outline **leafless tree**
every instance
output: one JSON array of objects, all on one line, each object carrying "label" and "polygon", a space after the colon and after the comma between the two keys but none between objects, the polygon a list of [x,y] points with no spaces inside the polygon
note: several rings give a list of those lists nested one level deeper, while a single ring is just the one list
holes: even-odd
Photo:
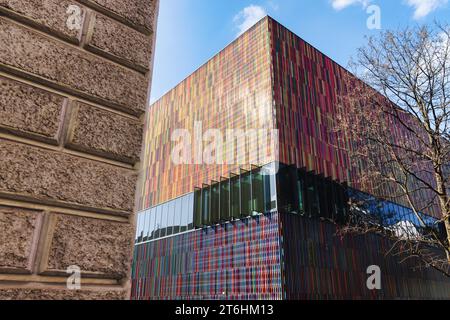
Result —
[{"label": "leafless tree", "polygon": [[[390,226],[385,218],[387,210],[353,200],[350,204],[352,214],[350,223],[341,229],[342,233],[355,233],[378,232],[392,239],[394,244],[389,253],[401,256],[405,259],[416,258],[419,267],[432,267],[450,276],[450,88],[450,34],[448,25],[435,24],[394,31],[385,31],[376,37],[369,38],[366,46],[359,49],[357,58],[351,63],[351,69],[363,81],[357,80],[354,75],[346,72],[339,96],[339,115],[335,122],[341,138],[339,145],[349,153],[357,178],[350,184],[380,198],[400,204],[411,209],[418,223],[414,226],[405,221]],[[431,226],[427,214],[438,218]]]}]

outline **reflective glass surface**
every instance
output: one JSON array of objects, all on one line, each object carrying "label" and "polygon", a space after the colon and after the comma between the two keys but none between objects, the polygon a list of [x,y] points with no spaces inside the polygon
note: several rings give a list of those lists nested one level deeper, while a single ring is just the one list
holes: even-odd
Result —
[{"label": "reflective glass surface", "polygon": [[232,218],[239,219],[241,216],[241,202],[240,198],[241,194],[240,192],[241,186],[241,182],[239,176],[236,176],[230,179],[232,180],[230,181],[231,185],[231,214]]},{"label": "reflective glass surface", "polygon": [[[439,226],[437,223],[437,219],[422,213],[415,213],[412,209],[384,200],[378,199],[371,195],[349,188],[348,191],[352,206],[351,205],[352,217],[361,219],[365,216],[369,216],[371,223],[384,227],[392,231],[399,237],[415,237],[419,235],[426,235],[432,227],[440,233]],[[358,221],[354,221],[354,223],[358,223]]]},{"label": "reflective glass surface", "polygon": [[231,219],[230,206],[230,182],[227,178],[227,180],[223,180],[220,184],[220,220],[223,221],[228,221]]},{"label": "reflective glass surface", "polygon": [[156,210],[155,208],[151,208],[150,211],[150,218],[151,216],[150,223],[149,236],[149,240],[151,240],[155,238],[156,224]]},{"label": "reflective glass surface", "polygon": [[137,219],[137,227],[136,242],[138,243],[158,239],[164,237],[173,235],[190,230],[194,229],[194,193],[192,193],[139,213]]},{"label": "reflective glass surface", "polygon": [[157,208],[156,206],[155,217],[155,238],[159,238],[161,233],[160,231],[161,229],[161,221],[162,213],[161,215],[162,207],[163,206],[158,206]]},{"label": "reflective glass surface", "polygon": [[264,185],[263,181],[263,177],[261,169],[258,169],[252,172],[252,208],[253,214],[261,214],[265,212]]},{"label": "reflective glass surface", "polygon": [[214,224],[218,224],[220,221],[220,184],[218,183],[214,183],[211,187],[211,223]]},{"label": "reflective glass surface", "polygon": [[209,226],[211,223],[210,207],[211,201],[211,194],[210,187],[208,186],[204,186],[204,188],[202,191],[202,225],[205,226]]},{"label": "reflective glass surface", "polygon": [[175,212],[175,206],[177,202],[177,201],[174,202],[172,201],[168,203],[168,216],[167,229],[166,236],[170,235],[173,233],[178,233],[178,231],[176,232],[174,232],[175,226],[176,214],[179,216],[179,215],[180,214]]},{"label": "reflective glass surface", "polygon": [[252,202],[251,181],[251,172],[248,172],[242,171],[241,176],[241,217],[247,217],[252,215]]},{"label": "reflective glass surface", "polygon": [[271,213],[274,209],[283,213],[298,214],[311,218],[322,218],[331,219],[339,223],[345,223],[349,221],[356,224],[365,215],[369,215],[373,223],[383,226],[401,235],[412,236],[429,232],[431,228],[439,228],[435,219],[424,214],[416,215],[412,210],[388,201],[381,200],[362,192],[350,188],[337,182],[292,166],[280,166],[278,173],[273,175],[265,167],[255,168],[250,171],[242,170],[239,175],[234,175],[229,179],[223,178],[221,182],[214,182],[210,185],[203,185],[202,189],[197,189],[192,193],[160,205],[142,212],[138,215],[137,226],[136,242],[143,242],[169,236],[197,228],[216,225],[222,222],[241,219],[249,216]]},{"label": "reflective glass surface", "polygon": [[194,228],[194,216],[192,213],[192,209],[190,209],[194,207],[194,194],[191,194],[187,196],[188,200],[188,206],[187,213],[185,218],[187,219],[187,224],[186,222],[182,223],[183,226],[187,226],[187,230],[193,230]]}]

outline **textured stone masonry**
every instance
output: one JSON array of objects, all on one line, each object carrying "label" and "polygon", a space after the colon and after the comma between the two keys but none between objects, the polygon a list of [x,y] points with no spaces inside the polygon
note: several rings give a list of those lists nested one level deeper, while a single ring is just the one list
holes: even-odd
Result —
[{"label": "textured stone masonry", "polygon": [[139,115],[143,113],[145,109],[147,86],[148,80],[142,75],[91,54],[86,53],[81,50],[67,46],[57,40],[51,39],[27,28],[0,17],[0,41],[2,45],[0,53],[0,63],[7,67],[15,68],[17,74],[35,80],[43,80],[45,84],[50,85],[55,88],[76,94],[99,103],[105,103],[117,109],[133,114]]},{"label": "textured stone masonry", "polygon": [[135,186],[137,175],[134,171],[113,166],[71,155],[15,143],[0,139],[0,195],[23,198],[40,203],[45,203],[74,208],[91,208],[95,210],[129,213],[133,212]]},{"label": "textured stone masonry", "polygon": [[42,141],[57,144],[63,115],[63,106],[66,100],[64,97],[29,85],[0,76],[0,130]]},{"label": "textured stone masonry", "polygon": [[107,289],[99,290],[92,289],[70,290],[66,290],[59,288],[46,287],[42,288],[23,288],[11,287],[1,288],[0,286],[0,300],[120,300],[129,298],[125,290],[115,290]]},{"label": "textured stone masonry", "polygon": [[144,30],[149,31],[153,30],[153,24],[157,16],[155,1],[143,0],[78,0],[82,3],[100,10],[105,10],[111,14],[120,18],[126,23],[129,23]]},{"label": "textured stone masonry", "polygon": [[78,102],[74,104],[74,110],[72,115],[73,123],[69,132],[68,147],[79,150],[113,159],[131,163],[132,164],[136,163],[139,159],[141,148],[143,131],[138,120],[116,114],[93,107],[89,105]]},{"label": "textured stone masonry", "polygon": [[31,273],[33,249],[37,240],[37,232],[40,226],[42,216],[41,212],[37,211],[0,207],[0,270],[7,270],[16,273]]},{"label": "textured stone masonry", "polygon": [[[67,22],[68,16],[67,12],[70,5],[76,4],[76,2],[68,0],[0,0],[0,13],[10,16],[18,20],[36,27],[37,28],[56,35],[75,43],[79,43],[81,36],[82,29],[69,29],[67,26]],[[80,6],[82,17],[84,17],[86,13],[85,8]]]},{"label": "textured stone masonry", "polygon": [[129,224],[58,214],[52,214],[52,229],[53,234],[51,243],[48,249],[48,261],[41,273],[60,274],[64,275],[67,268],[72,265],[76,265],[80,267],[83,273],[89,276],[96,275],[101,277],[121,279],[125,277],[130,267],[128,258],[131,252],[130,241],[129,236],[133,231]]},{"label": "textured stone masonry", "polygon": [[[134,208],[143,138],[144,115],[147,105],[152,71],[158,0],[0,0],[0,280],[0,299],[94,299],[98,300],[129,299],[130,277],[135,224]],[[81,271],[81,290],[69,290],[66,283],[68,266],[78,266]]]},{"label": "textured stone masonry", "polygon": [[87,49],[105,56],[136,69],[142,72],[146,72],[149,68],[149,63],[152,52],[151,47],[148,45],[152,38],[124,25],[117,22],[101,14],[96,14],[92,16],[92,29],[87,41]]}]

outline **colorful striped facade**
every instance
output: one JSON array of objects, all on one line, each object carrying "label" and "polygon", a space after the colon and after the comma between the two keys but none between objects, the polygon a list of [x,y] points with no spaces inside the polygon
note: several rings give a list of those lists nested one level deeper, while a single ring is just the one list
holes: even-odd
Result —
[{"label": "colorful striped facade", "polygon": [[[391,256],[385,256],[384,252],[390,248],[388,241],[375,235],[336,237],[336,229],[334,225],[294,215],[273,213],[261,217],[238,221],[219,226],[178,235],[151,242],[137,245],[134,255],[134,261],[132,273],[132,298],[137,300],[194,299],[221,300],[230,299],[234,300],[331,299],[450,299],[450,281],[434,270],[412,271],[414,262],[410,261],[400,264]],[[369,290],[365,284],[368,278],[367,267],[375,264],[381,268],[381,290]]]},{"label": "colorful striped facade", "polygon": [[[288,300],[366,299],[450,299],[450,280],[433,269],[419,270],[413,270],[417,263],[413,258],[399,264],[399,259],[385,253],[393,246],[388,240],[373,234],[340,237],[335,235],[337,231],[335,225],[288,214],[280,214],[280,226],[282,233],[284,291]],[[367,268],[372,265],[379,266],[381,271],[381,290],[368,290],[366,283],[368,277]]]},{"label": "colorful striped facade", "polygon": [[[140,210],[163,206],[178,198],[187,197],[199,188],[211,186],[240,173],[245,161],[246,170],[276,162],[288,165],[358,189],[358,172],[363,169],[353,167],[348,155],[338,143],[351,144],[333,130],[333,118],[336,113],[336,103],[345,70],[340,66],[272,19],[267,16],[150,107],[147,117],[143,181],[139,200]],[[148,234],[135,248],[132,278],[132,299],[400,299],[431,298],[450,299],[450,282],[434,271],[411,271],[412,263],[399,264],[394,258],[383,255],[390,245],[386,240],[374,235],[339,238],[333,225],[321,221],[287,213],[281,209],[283,189],[277,181],[277,210],[253,217],[196,229],[197,223],[189,220],[184,232],[156,239]],[[170,156],[175,144],[171,137],[175,129],[184,129],[195,133],[195,122],[202,122],[202,130],[218,129],[224,132],[228,129],[279,129],[278,151],[262,158],[250,148],[241,156],[246,159],[238,164],[174,164]],[[367,290],[367,267],[371,265],[379,265],[382,271],[382,290]],[[223,154],[236,152],[231,145],[224,144]],[[162,228],[172,225],[163,223],[153,225]],[[144,218],[139,224],[147,225]]]},{"label": "colorful striped facade", "polygon": [[[355,167],[345,149],[351,146],[351,142],[334,130],[333,121],[337,111],[337,98],[342,89],[342,79],[347,71],[332,60],[271,18],[265,18],[237,39],[151,106],[147,116],[145,138],[144,169],[139,197],[139,209],[143,210],[194,191],[193,189],[228,176],[230,172],[238,173],[244,162],[248,168],[252,165],[261,166],[276,161],[306,169],[350,185],[365,192],[372,193],[371,187],[359,185],[359,173],[365,168]],[[212,129],[218,129],[225,134],[227,130],[275,129],[279,131],[278,150],[261,159],[251,148],[239,155],[239,164],[174,164],[170,155],[177,141],[172,141],[172,133],[179,128],[195,135],[195,122],[202,123],[202,132]],[[237,153],[227,140],[223,147],[223,158],[228,153]],[[416,198],[426,204],[430,196],[421,190]],[[406,134],[399,126],[391,132],[401,138]],[[199,149],[193,142],[192,160]],[[433,209],[429,214],[438,215],[438,209]],[[393,194],[393,190],[385,190],[384,194]]]},{"label": "colorful striped facade", "polygon": [[136,246],[132,275],[132,298],[145,300],[156,299],[254,299],[282,299],[281,256],[279,225],[277,213],[245,221],[241,221],[225,224],[220,227],[194,231]]},{"label": "colorful striped facade", "polygon": [[337,147],[342,139],[338,139],[338,133],[333,131],[332,118],[337,112],[337,98],[344,69],[332,60],[272,19],[269,19],[269,32],[271,39],[271,54],[273,66],[273,91],[276,114],[276,125],[280,132],[280,162],[295,165],[299,168],[305,168],[310,171],[314,171],[323,175],[342,182],[350,182],[354,173],[351,169],[349,157],[345,151]]},{"label": "colorful striped facade", "polygon": [[[339,95],[346,90],[343,80],[348,71],[315,48],[274,20],[268,19],[268,26],[271,39],[271,59],[273,67],[273,95],[276,127],[279,131],[280,141],[279,162],[292,165],[309,170],[341,182],[345,182],[357,189],[382,197],[396,193],[396,184],[384,184],[380,190],[373,190],[370,185],[362,185],[360,177],[365,168],[362,162],[352,162],[346,150],[352,148],[352,142],[334,127],[333,122],[336,118]],[[432,193],[424,188],[416,188],[421,189],[415,192],[415,201],[418,208],[429,206],[429,200],[433,197]],[[392,135],[401,139],[414,139],[413,135],[401,125],[392,126]],[[440,218],[440,211],[436,200],[435,205],[428,208],[427,213]],[[399,198],[397,202],[408,207],[408,200]],[[432,175],[421,177],[433,183]],[[411,123],[405,114],[404,123]],[[385,99],[380,95],[380,100]]]},{"label": "colorful striped facade", "polygon": [[[144,157],[144,180],[139,202],[141,210],[195,191],[193,187],[201,187],[203,183],[209,183],[240,169],[240,165],[217,165],[189,164],[175,165],[171,160],[171,152],[175,144],[170,138],[175,129],[184,129],[193,134],[195,130],[195,122],[201,122],[203,133],[209,129],[218,129],[225,133],[227,129],[242,130],[274,128],[271,93],[272,95],[269,47],[269,36],[267,32],[267,18],[257,24],[209,61],[150,107],[147,117],[145,137],[146,145]],[[271,157],[263,160],[258,159],[250,151],[238,156],[248,158],[245,162],[255,165],[262,165],[277,160]],[[232,152],[235,150],[224,145],[225,152]],[[194,145],[193,155],[197,152]]]}]

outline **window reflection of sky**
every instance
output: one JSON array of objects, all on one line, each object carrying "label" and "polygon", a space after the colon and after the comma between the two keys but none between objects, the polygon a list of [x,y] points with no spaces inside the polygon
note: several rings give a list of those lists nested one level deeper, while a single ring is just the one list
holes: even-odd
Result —
[{"label": "window reflection of sky", "polygon": [[144,242],[179,233],[191,230],[194,228],[193,223],[194,195],[191,193],[155,207],[143,211],[138,214],[136,241],[138,243]]},{"label": "window reflection of sky", "polygon": [[[351,199],[356,202],[359,208],[360,209],[378,219],[383,226],[391,226],[396,225],[402,222],[410,222],[417,228],[425,228],[412,209],[401,206],[385,200],[380,200],[372,196],[353,189],[349,189],[349,194]],[[437,221],[437,219],[422,213],[419,215],[426,225],[426,227],[434,227]]]},{"label": "window reflection of sky", "polygon": [[[216,211],[220,211],[219,206],[229,210],[230,219],[237,219],[242,218],[242,211],[245,211],[245,216],[251,216],[257,206],[257,212],[269,212],[277,209],[277,201],[292,209],[287,213],[304,213],[308,210],[315,214],[305,215],[312,218],[327,217],[327,211],[335,211],[341,206],[345,206],[347,200],[340,200],[334,189],[327,190],[331,184],[319,176],[313,176],[309,173],[297,174],[296,186],[298,190],[292,190],[294,184],[289,180],[291,171],[280,171],[278,177],[278,192],[276,188],[275,175],[261,176],[259,172],[263,172],[258,169],[254,172],[246,172],[231,179],[229,184],[216,186],[226,193],[229,203],[226,207],[219,200],[220,194],[214,198],[214,188],[206,184],[202,190],[200,201],[201,205],[199,214],[206,225],[211,225],[216,223],[218,219],[210,214],[210,202],[214,199]],[[193,230],[196,224],[194,210],[195,197],[194,192],[144,211],[138,214],[136,241],[138,243],[149,241]],[[421,214],[425,227],[411,209],[375,197],[351,188],[347,188],[348,196],[352,204],[351,208],[360,214],[369,215],[371,223],[383,226],[392,231],[410,234],[423,234],[426,228],[436,228],[437,219],[427,215]],[[242,188],[242,179],[247,182],[249,188]],[[237,182],[237,190],[233,188],[233,181]],[[305,183],[313,188],[304,188]],[[223,186],[229,186],[226,190],[222,190]],[[299,201],[294,201],[296,193]],[[279,206],[278,210],[282,210],[283,206]],[[245,180],[247,174],[251,175]],[[345,194],[345,189],[341,192]],[[237,201],[233,201],[236,196]],[[323,202],[327,202],[325,207]],[[335,212],[333,217],[337,217]]]}]

